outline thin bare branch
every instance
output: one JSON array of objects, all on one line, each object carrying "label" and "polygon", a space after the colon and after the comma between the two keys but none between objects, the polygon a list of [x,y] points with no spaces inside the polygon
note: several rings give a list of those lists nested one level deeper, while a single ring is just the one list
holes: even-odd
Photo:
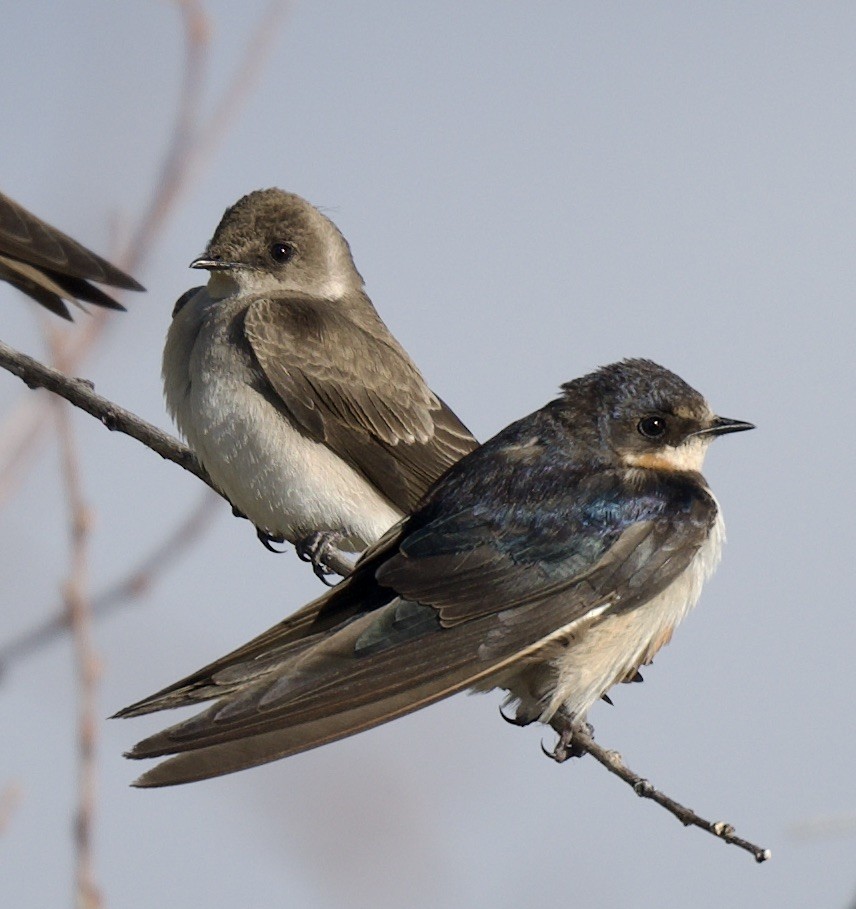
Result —
[{"label": "thin bare branch", "polygon": [[587,730],[578,727],[574,730],[573,745],[587,752],[609,771],[623,780],[631,786],[638,796],[650,799],[671,813],[686,826],[696,826],[719,838],[725,843],[732,844],[751,853],[759,864],[771,859],[771,850],[756,845],[737,836],[732,825],[723,821],[712,822],[707,820],[655,788],[651,783],[628,768],[618,752],[606,749],[598,745]]},{"label": "thin bare branch", "polygon": [[788,832],[793,838],[805,840],[831,838],[849,836],[856,836],[856,813],[819,816],[803,820],[791,826]]},{"label": "thin bare branch", "polygon": [[[95,880],[93,839],[97,782],[96,753],[98,717],[97,704],[97,687],[100,676],[100,665],[92,642],[90,607],[88,596],[89,545],[92,516],[83,496],[79,459],[72,429],[69,409],[57,399],[55,405],[59,435],[63,478],[68,502],[70,546],[71,555],[68,578],[64,586],[64,598],[72,631],[79,698],[78,715],[78,802],[74,824],[76,904],[80,909],[99,909],[102,904],[100,892]],[[59,343],[52,343],[55,353],[59,353]]]},{"label": "thin bare branch", "polygon": [[[111,429],[122,431],[151,448],[163,457],[178,464],[211,486],[210,480],[189,450],[177,440],[95,393],[89,383],[79,379],[72,379],[16,351],[0,342],[0,365],[19,377],[29,386],[46,388],[93,415]],[[735,835],[732,824],[708,821],[655,788],[646,780],[628,768],[618,753],[599,746],[587,732],[579,728],[574,735],[574,745],[590,754],[606,768],[629,784],[640,797],[649,798],[668,810],[684,824],[699,827],[723,840],[750,852],[759,863],[771,858],[771,852]],[[0,651],[0,668],[12,657],[19,656],[60,632],[64,626],[54,618],[49,624],[19,639]],[[110,591],[106,602],[114,602],[132,592],[135,582],[133,573],[121,586],[121,593]],[[351,573],[353,565],[340,553],[331,565],[343,578]]]},{"label": "thin bare branch", "polygon": [[149,248],[180,194],[186,191],[193,177],[221,141],[255,87],[274,47],[289,6],[285,0],[273,0],[259,18],[257,26],[247,43],[232,82],[228,85],[208,122],[200,125],[196,120],[202,107],[201,98],[210,34],[210,24],[198,0],[176,0],[183,20],[186,50],[183,85],[173,132],[173,141],[165,156],[157,182],[160,191],[144,216],[124,258],[120,260],[122,266],[132,270],[140,264],[134,258],[136,250]]},{"label": "thin bare branch", "polygon": [[[249,40],[236,73],[207,125],[201,127],[197,124],[209,43],[210,25],[199,0],[174,0],[182,18],[185,40],[185,67],[175,122],[150,203],[140,219],[125,249],[116,255],[117,265],[131,274],[140,272],[166,219],[201,168],[201,163],[211,154],[242,105],[253,90],[268,59],[288,7],[286,0],[274,0],[260,17],[259,26]],[[0,428],[0,505],[15,489],[33,460],[32,453],[42,438],[49,413],[45,401],[22,400],[8,415]],[[64,332],[63,356],[69,371],[75,370],[110,325],[110,313],[100,309]]]},{"label": "thin bare branch", "polygon": [[[157,581],[196,543],[207,528],[220,505],[219,499],[207,489],[197,503],[171,533],[121,579],[90,599],[92,621],[97,621],[138,600],[151,590]],[[17,662],[35,653],[66,633],[71,625],[68,610],[60,609],[40,624],[0,647],[0,678]]]},{"label": "thin bare branch", "polygon": [[22,793],[20,785],[16,783],[12,783],[5,786],[0,795],[0,836],[4,835],[11,819],[22,797]]},{"label": "thin bare branch", "polygon": [[[165,459],[172,461],[197,477],[219,493],[204,469],[187,446],[141,418],[94,392],[92,384],[85,380],[69,377],[12,348],[0,341],[0,366],[17,376],[31,388],[44,388],[58,395],[100,420],[108,429],[121,432],[137,440]],[[332,550],[325,557],[325,564],[344,578],[352,571],[353,565],[344,555]]]},{"label": "thin bare branch", "polygon": [[231,126],[247,98],[251,94],[259,80],[291,7],[291,3],[286,0],[272,0],[259,18],[255,29],[248,42],[237,69],[235,78],[225,91],[208,122],[201,127],[197,139],[197,161],[201,161],[218,143]]},{"label": "thin bare branch", "polygon": [[178,440],[151,424],[94,392],[92,383],[82,379],[70,377],[12,348],[0,341],[0,366],[17,376],[31,388],[44,388],[65,399],[98,419],[111,431],[119,431],[139,441],[163,457],[176,463],[213,488],[211,481],[191,451]]},{"label": "thin bare branch", "polygon": [[198,132],[196,120],[200,108],[210,35],[210,25],[199,0],[176,0],[176,5],[182,19],[185,47],[183,78],[175,120],[170,136],[170,144],[165,153],[155,185],[156,190],[147,209],[142,216],[126,250],[119,260],[120,267],[131,272],[140,269],[167,217],[172,211],[180,195],[188,189],[200,152],[196,139]]}]

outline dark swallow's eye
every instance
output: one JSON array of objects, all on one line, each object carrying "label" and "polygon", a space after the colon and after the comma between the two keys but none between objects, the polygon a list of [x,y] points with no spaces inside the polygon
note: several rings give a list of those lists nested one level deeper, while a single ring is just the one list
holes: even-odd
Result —
[{"label": "dark swallow's eye", "polygon": [[281,264],[287,263],[292,258],[294,251],[292,244],[282,241],[275,241],[269,247],[269,254],[274,261]]},{"label": "dark swallow's eye", "polygon": [[647,438],[652,439],[660,438],[666,433],[667,425],[665,418],[658,416],[649,416],[640,420],[637,426],[638,432]]}]

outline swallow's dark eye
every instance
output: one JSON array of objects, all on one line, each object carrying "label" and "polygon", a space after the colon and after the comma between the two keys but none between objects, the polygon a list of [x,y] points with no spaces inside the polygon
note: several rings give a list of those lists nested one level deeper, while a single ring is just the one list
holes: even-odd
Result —
[{"label": "swallow's dark eye", "polygon": [[275,241],[269,247],[269,254],[274,261],[281,264],[287,263],[292,257],[294,252],[294,248],[290,243],[282,241]]},{"label": "swallow's dark eye", "polygon": [[665,433],[667,429],[667,424],[665,418],[658,416],[649,416],[640,420],[637,426],[638,432],[647,438],[652,439],[661,438]]}]

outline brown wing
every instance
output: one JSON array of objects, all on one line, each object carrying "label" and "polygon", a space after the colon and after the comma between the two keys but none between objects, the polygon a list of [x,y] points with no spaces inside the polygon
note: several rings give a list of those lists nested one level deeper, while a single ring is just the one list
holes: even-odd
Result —
[{"label": "brown wing", "polygon": [[44,222],[6,196],[0,193],[0,278],[15,286],[57,315],[70,319],[70,314],[64,302],[80,300],[113,309],[124,310],[123,306],[88,282],[92,281],[126,289],[143,290],[142,286],[129,276],[57,229]]},{"label": "brown wing", "polygon": [[244,331],[263,373],[294,419],[311,437],[324,442],[366,476],[400,511],[410,512],[430,485],[450,466],[477,445],[470,432],[426,384],[412,361],[379,321],[363,326],[344,315],[335,303],[296,295],[287,297],[261,299],[251,304],[245,316]]}]

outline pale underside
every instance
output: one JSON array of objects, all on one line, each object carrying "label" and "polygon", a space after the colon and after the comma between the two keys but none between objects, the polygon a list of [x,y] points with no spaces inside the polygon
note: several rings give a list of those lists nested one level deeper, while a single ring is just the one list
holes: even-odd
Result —
[{"label": "pale underside", "polygon": [[354,551],[363,549],[403,515],[359,473],[322,443],[313,440],[296,428],[285,412],[254,388],[254,377],[239,357],[227,335],[231,306],[218,300],[216,317],[206,317],[206,309],[216,305],[203,289],[175,316],[164,353],[165,392],[168,409],[187,441],[227,499],[259,528],[295,543],[321,527],[346,531],[340,547]]},{"label": "pale underside", "polygon": [[632,678],[639,667],[651,662],[659,649],[669,641],[675,628],[698,601],[703,584],[718,565],[725,534],[721,513],[717,508],[717,517],[707,540],[684,572],[664,591],[645,604],[626,611],[608,611],[610,604],[606,604],[566,628],[558,630],[523,666],[517,665],[473,688],[484,691],[499,687],[509,692],[506,704],[516,704],[516,719],[522,723],[537,721],[549,724],[558,714],[567,719],[584,718],[590,707],[615,684]]}]

